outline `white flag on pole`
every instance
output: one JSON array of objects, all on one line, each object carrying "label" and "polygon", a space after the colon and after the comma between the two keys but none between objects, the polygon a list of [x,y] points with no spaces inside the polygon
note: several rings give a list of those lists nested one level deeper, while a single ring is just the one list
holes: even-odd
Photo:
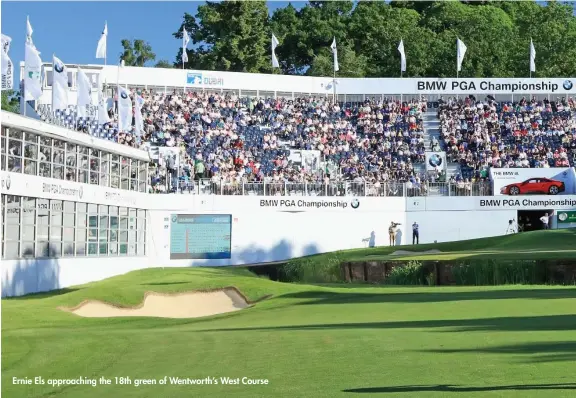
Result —
[{"label": "white flag on pole", "polygon": [[92,95],[91,97],[92,86],[90,81],[84,71],[79,67],[77,69],[77,112],[79,117],[87,117],[86,107],[92,104]]},{"label": "white flag on pole", "polygon": [[129,94],[128,90],[122,86],[118,86],[119,93],[118,98],[118,128],[120,132],[127,132],[130,130],[132,123],[133,110],[132,109],[132,101]]},{"label": "white flag on pole", "polygon": [[25,55],[24,78],[23,76],[25,95],[25,101],[35,100],[40,98],[42,94],[41,72],[42,68],[42,62],[40,57],[40,53],[34,46],[30,40],[25,45]]},{"label": "white flag on pole", "polygon": [[98,115],[98,123],[100,124],[104,124],[110,122],[110,120],[108,114],[107,99],[104,95],[102,91],[100,89],[99,94]]},{"label": "white flag on pole", "polygon": [[33,30],[29,20],[29,17],[27,17],[27,42],[33,43],[32,42],[32,38]]},{"label": "white flag on pole", "polygon": [[406,70],[406,57],[404,47],[403,40],[401,40],[398,47],[398,50],[400,54],[401,58],[401,72],[405,72]]},{"label": "white flag on pole", "polygon": [[532,39],[531,38],[530,47],[530,72],[535,72],[536,70],[535,59],[536,61],[536,54],[535,47],[534,47]]},{"label": "white flag on pole", "polygon": [[106,21],[105,26],[97,45],[96,56],[97,59],[106,59],[107,47],[107,36],[108,32],[107,27],[107,23]]},{"label": "white flag on pole", "polygon": [[457,41],[457,71],[460,72],[461,70],[462,63],[467,49],[466,45],[458,38]]},{"label": "white flag on pole", "polygon": [[53,56],[52,91],[52,111],[66,109],[68,106],[68,73],[67,68],[62,61],[55,56]]},{"label": "white flag on pole", "polygon": [[331,47],[332,53],[333,51],[334,63],[334,72],[340,71],[339,70],[338,58],[337,47],[335,37],[334,38]]},{"label": "white flag on pole", "polygon": [[141,137],[144,131],[144,123],[142,113],[141,111],[145,101],[140,95],[136,94],[135,97],[135,132],[137,137]]},{"label": "white flag on pole", "polygon": [[9,51],[12,39],[8,35],[1,34],[1,47],[2,51],[1,56],[1,90],[11,90],[13,87],[13,64],[9,56]]},{"label": "white flag on pole", "polygon": [[271,40],[272,62],[272,67],[275,68],[279,68],[279,63],[275,53],[275,50],[279,44],[279,42],[275,35],[273,33],[272,36]]},{"label": "white flag on pole", "polygon": [[336,39],[335,37],[330,47],[332,50],[332,54],[334,54],[334,72],[338,72],[340,70],[340,66],[338,64],[338,49],[336,46]]},{"label": "white flag on pole", "polygon": [[190,40],[189,34],[188,33],[184,27],[183,28],[183,44],[182,61],[183,63],[188,62],[187,50],[187,46]]}]

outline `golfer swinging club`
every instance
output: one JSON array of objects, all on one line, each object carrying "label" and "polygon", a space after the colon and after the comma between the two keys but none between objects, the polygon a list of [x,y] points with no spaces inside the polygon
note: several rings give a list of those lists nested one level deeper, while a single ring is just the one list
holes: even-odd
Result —
[{"label": "golfer swinging club", "polygon": [[398,223],[396,223],[392,221],[389,228],[389,238],[390,246],[394,246],[396,245],[396,241],[397,227],[402,224]]}]

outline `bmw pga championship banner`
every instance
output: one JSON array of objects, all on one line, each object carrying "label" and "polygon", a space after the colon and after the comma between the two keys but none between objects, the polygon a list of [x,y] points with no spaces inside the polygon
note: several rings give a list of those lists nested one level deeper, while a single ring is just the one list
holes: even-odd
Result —
[{"label": "bmw pga championship banner", "polygon": [[425,156],[426,156],[426,171],[432,171],[440,169],[441,171],[446,169],[446,152],[426,152]]},{"label": "bmw pga championship banner", "polygon": [[492,168],[490,171],[490,178],[493,184],[493,192],[495,196],[506,195],[514,196],[519,195],[572,195],[576,193],[576,171],[572,168]]}]

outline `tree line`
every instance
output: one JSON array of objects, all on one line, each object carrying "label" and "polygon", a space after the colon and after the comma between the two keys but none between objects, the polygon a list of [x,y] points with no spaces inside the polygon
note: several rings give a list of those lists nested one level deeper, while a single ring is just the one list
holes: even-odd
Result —
[{"label": "tree line", "polygon": [[[297,75],[332,76],[333,61],[329,46],[334,36],[337,40],[340,69],[338,76],[357,77],[400,77],[400,56],[397,48],[399,41],[403,38],[407,59],[406,77],[450,77],[456,75],[456,37],[460,38],[468,47],[460,75],[464,77],[529,77],[529,45],[532,38],[536,51],[536,77],[576,76],[576,19],[574,6],[568,2],[551,1],[542,6],[535,2],[505,1],[393,1],[389,3],[370,1],[349,1],[310,1],[298,9],[291,5],[275,9],[271,14],[265,1],[235,1],[209,2],[198,7],[196,15],[185,13],[179,29],[173,34],[175,38],[182,39],[182,29],[186,28],[190,35],[192,44],[187,51],[188,61],[184,67],[191,69],[260,73],[279,73]],[[127,65],[143,66],[148,61],[155,60],[155,56],[149,44],[141,40],[123,40],[123,57]],[[271,68],[271,36],[273,32],[281,43],[275,51],[280,63],[280,70]],[[174,63],[164,60],[157,63],[158,67],[181,67],[182,51],[180,47]]]}]

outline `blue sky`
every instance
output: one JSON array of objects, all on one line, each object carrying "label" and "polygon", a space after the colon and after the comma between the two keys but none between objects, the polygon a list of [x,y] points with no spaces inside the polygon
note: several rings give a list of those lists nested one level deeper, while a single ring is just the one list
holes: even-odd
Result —
[{"label": "blue sky", "polygon": [[[94,64],[103,64],[103,60],[95,59],[96,47],[106,20],[108,24],[108,39],[107,64],[114,64],[118,62],[122,47],[119,42],[124,38],[133,39],[142,39],[149,42],[156,55],[156,60],[165,59],[173,63],[181,43],[171,35],[178,30],[185,12],[195,15],[198,6],[204,2],[177,1],[173,2],[132,2],[79,2],[62,1],[58,2],[30,2],[26,1],[14,2],[1,1],[1,31],[12,38],[10,57],[16,66],[23,60],[26,31],[26,18],[28,14],[34,31],[33,36],[34,44],[41,53],[42,60],[49,63],[53,53],[65,63]],[[270,10],[286,6],[289,2],[269,2]],[[19,69],[15,68],[15,78],[19,79]]]}]

